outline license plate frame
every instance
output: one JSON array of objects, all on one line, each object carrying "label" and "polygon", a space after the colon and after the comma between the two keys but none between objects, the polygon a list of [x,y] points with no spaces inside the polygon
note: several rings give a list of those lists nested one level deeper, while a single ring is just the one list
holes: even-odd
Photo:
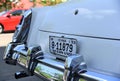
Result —
[{"label": "license plate frame", "polygon": [[57,55],[64,56],[68,56],[74,54],[76,54],[77,50],[77,40],[74,38],[69,38],[65,37],[61,36],[63,37],[53,36],[49,36],[49,47],[50,53]]}]

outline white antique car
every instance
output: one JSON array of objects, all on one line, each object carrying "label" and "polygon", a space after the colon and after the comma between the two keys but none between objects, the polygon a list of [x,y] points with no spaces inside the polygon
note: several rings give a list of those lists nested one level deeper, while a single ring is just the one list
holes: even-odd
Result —
[{"label": "white antique car", "polygon": [[[4,58],[7,63],[11,63],[16,64],[16,62],[26,67],[28,71],[27,73],[23,72],[16,73],[15,76],[17,78],[23,77],[22,75],[26,76],[33,75],[34,73],[39,75],[42,76],[48,80],[62,81],[80,81],[78,80],[87,81],[120,81],[120,62],[119,64],[120,58],[120,4],[119,6],[120,1],[118,0],[72,0],[65,3],[60,4],[55,6],[38,8],[33,8],[24,14],[25,18],[22,20],[19,31],[15,34],[13,38],[13,42],[10,43],[6,49],[5,55]],[[32,21],[27,24],[26,26],[27,21],[31,20],[29,21]],[[16,36],[21,36],[21,38],[20,39]],[[22,40],[16,42],[17,39]],[[28,28],[24,29],[27,25]],[[22,28],[24,32],[21,32]]]}]

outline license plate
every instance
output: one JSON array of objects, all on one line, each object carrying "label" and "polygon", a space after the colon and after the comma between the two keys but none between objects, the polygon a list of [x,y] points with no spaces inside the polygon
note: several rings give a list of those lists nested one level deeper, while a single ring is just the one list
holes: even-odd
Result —
[{"label": "license plate", "polygon": [[51,53],[58,55],[67,56],[72,54],[76,54],[77,42],[77,40],[73,38],[57,37],[58,36],[49,36],[49,48]]}]

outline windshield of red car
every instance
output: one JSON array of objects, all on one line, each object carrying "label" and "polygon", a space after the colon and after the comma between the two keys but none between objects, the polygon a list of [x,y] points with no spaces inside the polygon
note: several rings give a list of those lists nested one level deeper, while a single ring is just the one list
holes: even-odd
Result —
[{"label": "windshield of red car", "polygon": [[0,16],[4,15],[6,12],[9,12],[7,11],[2,11],[1,13],[0,11]]}]

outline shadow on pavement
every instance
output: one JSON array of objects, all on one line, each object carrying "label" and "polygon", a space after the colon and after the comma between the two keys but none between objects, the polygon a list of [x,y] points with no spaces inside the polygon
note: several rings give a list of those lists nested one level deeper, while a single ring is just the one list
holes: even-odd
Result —
[{"label": "shadow on pavement", "polygon": [[5,63],[3,59],[3,55],[5,50],[5,46],[1,47],[0,48],[0,81],[6,81],[16,79],[14,77],[14,73],[17,71],[22,70],[22,68],[14,66],[9,65]]},{"label": "shadow on pavement", "polygon": [[[0,64],[3,60],[3,57],[2,59],[6,46],[0,46]],[[1,67],[1,66],[0,65],[0,67]]]},{"label": "shadow on pavement", "polygon": [[3,34],[12,33],[16,32],[14,31],[6,31],[8,32],[3,32]]}]

